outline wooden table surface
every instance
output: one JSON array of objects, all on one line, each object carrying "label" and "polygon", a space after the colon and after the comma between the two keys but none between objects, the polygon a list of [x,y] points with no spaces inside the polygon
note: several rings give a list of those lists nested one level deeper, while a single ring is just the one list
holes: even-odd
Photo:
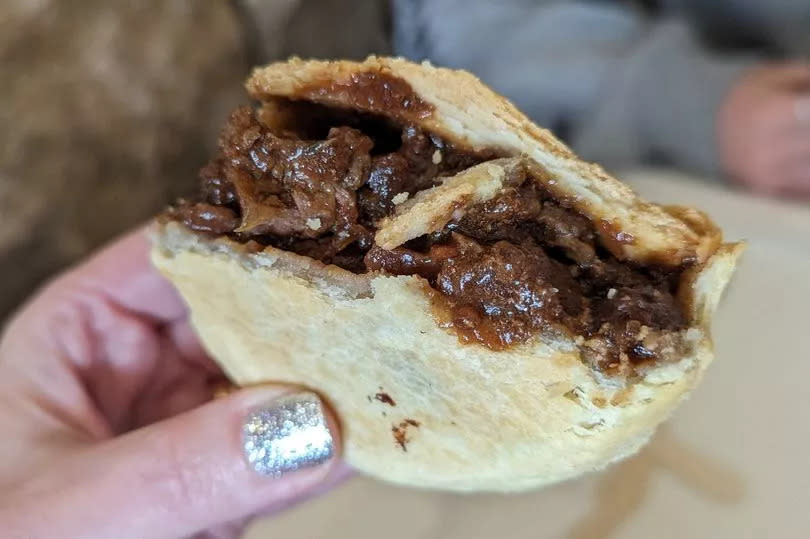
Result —
[{"label": "wooden table surface", "polygon": [[533,538],[592,539],[610,537],[633,538],[805,538],[810,532],[810,451],[810,389],[810,205],[786,204],[733,193],[669,173],[646,171],[625,176],[647,199],[698,206],[709,212],[731,240],[746,239],[750,244],[715,321],[717,358],[702,384],[646,448],[636,456],[605,471],[533,493],[514,495],[453,495],[396,488],[360,477],[329,495],[271,519],[258,522],[247,532],[246,538],[424,539]]}]

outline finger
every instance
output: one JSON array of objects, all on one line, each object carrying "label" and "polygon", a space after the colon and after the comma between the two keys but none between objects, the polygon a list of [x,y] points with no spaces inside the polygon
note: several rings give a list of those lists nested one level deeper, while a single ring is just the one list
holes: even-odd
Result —
[{"label": "finger", "polygon": [[793,163],[800,162],[805,163],[810,162],[810,125],[807,130],[800,132],[795,132],[782,140],[777,151],[779,156],[786,161]]},{"label": "finger", "polygon": [[194,535],[189,539],[237,539],[243,536],[245,528],[249,525],[251,519],[240,519],[240,520],[233,522],[216,526],[216,527]]},{"label": "finger", "polygon": [[24,305],[20,311],[12,320],[17,322],[28,319],[41,320],[50,318],[38,316],[60,307],[70,308],[87,301],[106,304],[120,312],[158,324],[168,324],[187,319],[187,308],[172,285],[152,266],[149,257],[150,246],[145,227],[129,233],[102,250],[87,261],[56,277]]},{"label": "finger", "polygon": [[[155,384],[157,369],[191,370],[180,358],[168,335],[163,334],[149,320],[119,307],[99,292],[75,281],[57,280],[32,302],[12,321],[0,347],[6,368],[5,378],[16,374],[17,381],[9,389],[18,390],[22,381],[55,408],[65,411],[81,422],[100,413],[109,428],[97,429],[95,423],[84,426],[84,430],[101,435],[127,428],[129,412],[143,390]],[[86,398],[76,398],[76,393],[84,393]]]},{"label": "finger", "polygon": [[[127,414],[133,407],[133,400],[155,379],[155,369],[160,366],[182,370],[184,382],[192,379],[184,373],[197,369],[216,377],[221,372],[206,355],[188,324],[185,307],[172,287],[150,264],[148,258],[149,243],[142,229],[129,234],[92,258],[51,283],[31,301],[11,322],[0,344],[7,367],[61,409],[78,418],[93,418],[92,425],[82,427],[100,437],[110,430],[95,419],[93,408],[96,404],[115,432],[130,428]],[[176,408],[187,408],[200,403],[186,398],[186,391],[173,400]],[[20,387],[20,379],[13,383]]]},{"label": "finger", "polygon": [[198,536],[194,536],[194,539],[236,539],[243,536],[244,531],[253,521],[272,516],[305,501],[313,496],[326,492],[339,485],[351,477],[354,473],[348,466],[337,461],[326,479],[312,491],[306,492],[293,498],[287,499],[280,503],[277,502],[259,510],[254,514],[239,520],[217,526]]},{"label": "finger", "polygon": [[[51,536],[56,529],[64,537],[88,537],[153,538],[186,536],[251,515],[263,508],[318,491],[319,485],[327,484],[333,474],[341,473],[339,467],[333,466],[337,443],[337,425],[312,393],[262,387],[239,392],[208,404],[194,411],[107,442],[41,473],[39,477],[16,491],[5,510],[0,507],[0,518],[9,537]],[[42,507],[48,508],[47,518],[43,518]]]},{"label": "finger", "polygon": [[793,164],[787,172],[783,183],[785,193],[802,200],[810,200],[810,158]]},{"label": "finger", "polygon": [[[803,168],[810,160],[810,131],[806,134],[781,134],[772,136],[770,140],[760,140],[760,144],[751,147],[746,155],[747,171],[756,170],[763,174],[776,177],[785,176],[797,169]],[[782,182],[773,182],[778,185]]]},{"label": "finger", "polygon": [[796,99],[794,95],[789,93],[779,93],[773,95],[761,105],[759,109],[752,112],[756,118],[756,132],[750,134],[750,138],[759,141],[756,143],[774,144],[773,137],[783,138],[794,137],[799,123],[796,117],[795,103]]},{"label": "finger", "polygon": [[779,149],[779,154],[772,159],[770,164],[761,168],[759,173],[760,177],[759,181],[747,183],[754,192],[764,195],[776,197],[799,197],[806,200],[810,194],[810,154],[800,155],[784,146]]},{"label": "finger", "polygon": [[164,330],[171,341],[176,348],[182,359],[190,365],[203,370],[212,375],[221,375],[222,372],[220,368],[211,358],[201,343],[195,331],[191,326],[189,320],[181,320],[165,327]]},{"label": "finger", "polygon": [[293,497],[275,501],[255,512],[250,518],[264,518],[273,516],[309,499],[313,495],[319,495],[325,493],[334,488],[353,476],[355,472],[348,465],[343,462],[336,462],[329,475],[325,480],[311,491]]},{"label": "finger", "polygon": [[184,318],[187,313],[186,307],[172,286],[153,266],[149,258],[150,243],[145,226],[131,232],[110,244],[86,262],[76,267],[62,278],[60,283],[68,288],[83,288],[99,293],[119,307],[138,315],[147,316],[161,322],[168,322]]},{"label": "finger", "polygon": [[793,96],[793,108],[795,123],[794,134],[800,139],[806,142],[810,143],[810,88]]},{"label": "finger", "polygon": [[788,90],[801,90],[810,86],[810,63],[804,62],[790,62],[774,68],[769,69],[764,72],[769,79],[774,83]]},{"label": "finger", "polygon": [[[224,380],[222,372],[212,373],[193,364],[179,359],[177,351],[167,337],[164,341],[166,345],[160,360],[155,362],[148,382],[140,387],[137,399],[129,401],[107,401],[124,407],[128,415],[129,422],[124,424],[126,431],[160,421],[187,411],[209,401],[214,395],[214,381]],[[125,379],[121,383],[126,384]]]}]

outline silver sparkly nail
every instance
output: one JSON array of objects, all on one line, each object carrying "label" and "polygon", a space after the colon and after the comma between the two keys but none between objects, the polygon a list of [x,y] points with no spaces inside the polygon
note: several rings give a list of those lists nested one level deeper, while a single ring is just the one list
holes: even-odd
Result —
[{"label": "silver sparkly nail", "polygon": [[320,399],[314,393],[304,392],[285,397],[266,407],[255,410],[248,417],[243,427],[243,448],[248,461],[258,473],[277,477],[286,472],[317,465],[327,461],[333,454],[333,439],[327,425]]}]

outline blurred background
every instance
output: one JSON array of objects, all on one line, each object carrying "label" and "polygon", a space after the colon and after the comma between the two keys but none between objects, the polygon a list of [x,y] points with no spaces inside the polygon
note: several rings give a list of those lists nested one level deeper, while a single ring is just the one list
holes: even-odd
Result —
[{"label": "blurred background", "polygon": [[[197,184],[197,172],[215,148],[218,131],[231,109],[247,100],[241,84],[253,65],[288,57],[361,58],[369,54],[396,54],[473,71],[541,124],[552,129],[586,159],[598,161],[625,177],[648,198],[692,204],[707,210],[733,239],[748,238],[750,249],[717,324],[720,360],[702,389],[677,416],[671,427],[643,454],[608,473],[522,497],[458,497],[398,491],[360,479],[333,496],[254,529],[254,536],[406,537],[566,537],[649,536],[652,525],[658,537],[801,537],[799,500],[806,496],[808,474],[797,482],[791,464],[805,460],[797,440],[810,439],[808,392],[795,384],[806,370],[810,251],[810,0],[570,0],[223,0],[201,1],[1,0],[0,5],[0,321],[43,280],[117,234],[143,222]],[[779,533],[768,533],[768,523],[779,522]],[[778,363],[778,368],[761,369],[762,362]]]},{"label": "blurred background", "polygon": [[[252,65],[291,55],[362,57],[373,51],[389,51],[385,30],[386,4],[332,0],[313,2],[244,0],[240,1],[147,0],[136,2],[96,0],[3,0],[0,4],[0,320],[43,279],[115,235],[148,219],[179,195],[190,191],[197,183],[197,173],[216,146],[218,131],[231,109],[247,100],[241,85]],[[354,31],[332,24],[345,15],[346,6],[352,6]]]}]

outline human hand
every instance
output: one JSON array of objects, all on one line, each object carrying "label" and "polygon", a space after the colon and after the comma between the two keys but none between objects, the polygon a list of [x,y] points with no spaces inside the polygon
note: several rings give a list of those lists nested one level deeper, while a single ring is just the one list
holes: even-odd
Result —
[{"label": "human hand", "polygon": [[[314,395],[276,386],[249,388],[211,402],[212,390],[224,377],[201,348],[189,326],[186,310],[171,286],[148,264],[148,241],[142,231],[130,235],[86,263],[53,281],[8,324],[0,341],[0,529],[4,538],[72,537],[171,538],[187,536],[236,537],[251,516],[270,513],[331,486],[347,475],[346,468],[333,459],[338,444],[336,423]],[[292,433],[280,428],[261,431],[284,412],[292,422]],[[263,445],[269,451],[248,451],[247,442]],[[247,435],[247,416],[259,430]]]},{"label": "human hand", "polygon": [[766,194],[795,195],[810,198],[810,64],[794,63],[790,64],[772,64],[754,68],[732,88],[718,114],[718,136],[721,161],[726,171],[734,179],[755,191]]}]

